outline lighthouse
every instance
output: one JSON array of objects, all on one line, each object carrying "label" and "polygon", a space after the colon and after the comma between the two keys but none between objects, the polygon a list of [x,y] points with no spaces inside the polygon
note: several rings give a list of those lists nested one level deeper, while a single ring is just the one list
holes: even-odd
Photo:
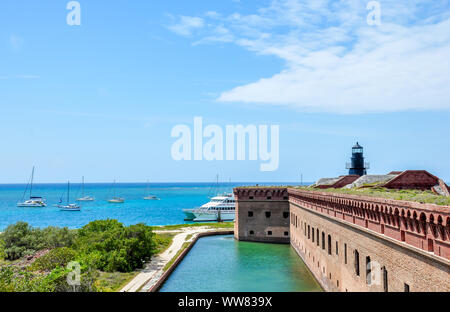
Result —
[{"label": "lighthouse", "polygon": [[353,145],[352,152],[351,163],[347,163],[347,169],[349,169],[349,175],[357,175],[362,176],[367,174],[367,169],[369,169],[369,164],[364,162],[363,149],[363,147],[359,145],[358,141],[354,147]]}]

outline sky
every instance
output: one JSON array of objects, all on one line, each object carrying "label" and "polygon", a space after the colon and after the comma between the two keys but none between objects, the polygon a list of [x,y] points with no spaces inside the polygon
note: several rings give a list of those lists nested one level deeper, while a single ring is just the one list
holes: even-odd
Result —
[{"label": "sky", "polygon": [[[0,183],[26,183],[32,167],[36,165],[36,183],[78,181],[85,175],[87,182],[136,182],[149,180],[153,182],[212,182],[217,173],[222,181],[286,182],[309,181],[346,174],[345,164],[349,161],[352,146],[358,141],[365,149],[366,160],[371,163],[370,174],[384,174],[393,170],[424,169],[450,182],[450,87],[450,1],[438,0],[379,1],[379,24],[368,23],[367,16],[374,10],[367,0],[228,0],[80,1],[80,25],[67,25],[68,1],[54,0],[1,0],[0,6],[0,131],[2,146],[0,156]],[[175,161],[170,152],[176,140],[170,133],[176,125],[187,125],[193,129],[194,117],[202,117],[204,125],[216,125],[224,129],[228,125],[279,125],[279,165],[276,171],[260,171],[261,160]]]}]

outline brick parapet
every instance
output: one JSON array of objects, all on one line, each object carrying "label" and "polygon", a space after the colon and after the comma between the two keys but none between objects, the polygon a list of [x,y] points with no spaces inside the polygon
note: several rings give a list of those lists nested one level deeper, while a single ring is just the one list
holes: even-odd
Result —
[{"label": "brick parapet", "polygon": [[368,229],[390,238],[434,254],[439,257],[450,259],[450,207],[437,205],[364,196],[295,189],[288,189],[290,202],[332,217],[352,223],[354,226]]}]

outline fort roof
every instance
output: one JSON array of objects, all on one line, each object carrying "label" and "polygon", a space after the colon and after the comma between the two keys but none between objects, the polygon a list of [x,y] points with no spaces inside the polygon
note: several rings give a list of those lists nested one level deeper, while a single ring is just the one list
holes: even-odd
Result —
[{"label": "fort roof", "polygon": [[431,191],[413,190],[402,190],[382,188],[356,188],[352,189],[338,188],[339,189],[329,188],[322,189],[309,186],[308,187],[292,186],[265,186],[261,187],[257,186],[246,186],[244,187],[239,187],[235,189],[235,193],[241,190],[245,192],[258,191],[259,194],[282,189],[296,189],[327,193],[344,194],[359,196],[363,196],[410,202],[432,204],[441,206],[445,206],[450,210],[450,197],[435,194]]}]

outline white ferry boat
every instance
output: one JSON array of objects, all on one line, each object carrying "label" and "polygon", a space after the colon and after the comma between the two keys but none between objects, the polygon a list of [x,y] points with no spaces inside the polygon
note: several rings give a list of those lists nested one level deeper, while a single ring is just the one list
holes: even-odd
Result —
[{"label": "white ferry boat", "polygon": [[184,209],[183,211],[186,216],[185,220],[188,221],[200,222],[213,221],[235,221],[235,199],[233,194],[222,194],[212,198],[211,201],[205,204],[199,208],[193,209]]}]

